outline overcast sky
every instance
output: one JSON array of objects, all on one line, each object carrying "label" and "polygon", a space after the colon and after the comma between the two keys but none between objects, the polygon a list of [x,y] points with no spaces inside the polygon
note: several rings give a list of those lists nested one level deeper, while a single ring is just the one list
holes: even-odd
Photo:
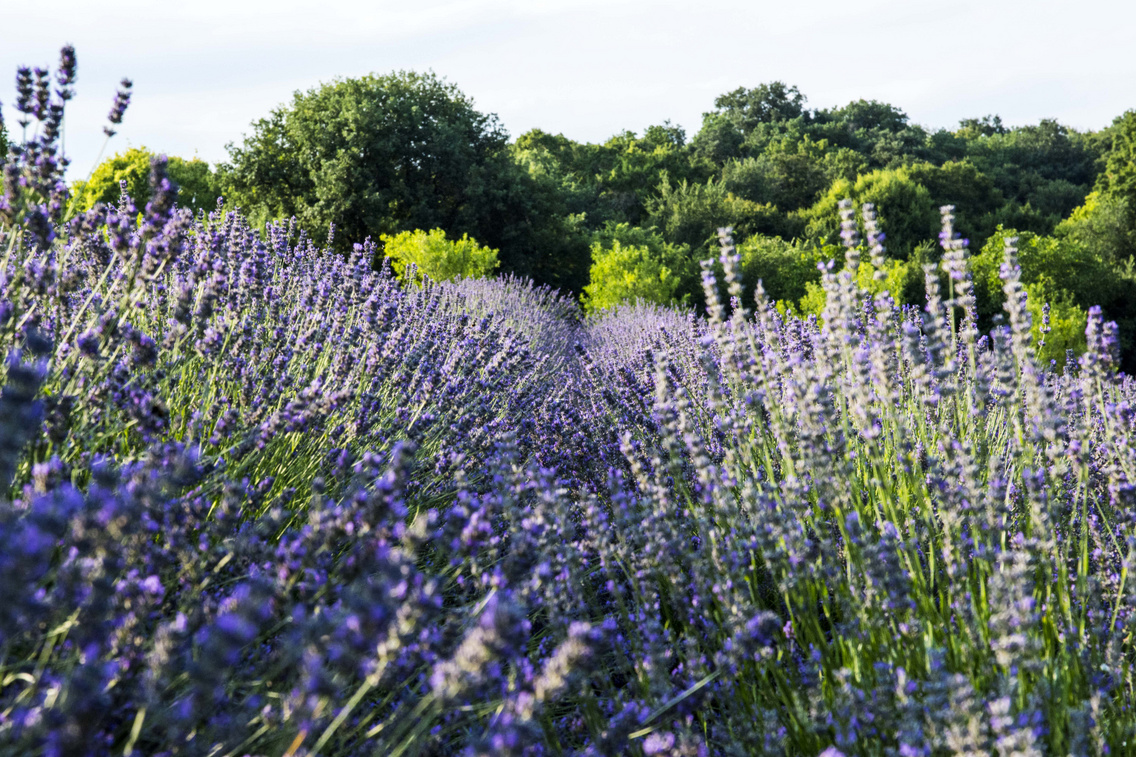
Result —
[{"label": "overcast sky", "polygon": [[216,162],[226,158],[225,145],[250,131],[250,124],[290,98],[292,93],[332,79],[401,69],[434,70],[473,98],[479,111],[496,113],[513,137],[535,127],[583,141],[601,141],[625,128],[637,131],[669,118],[693,135],[717,94],[775,80],[797,85],[812,107],[831,107],[861,98],[891,102],[924,126],[953,128],[961,118],[997,113],[1011,126],[1051,118],[1080,129],[1099,129],[1136,103],[1136,57],[1131,52],[1136,3],[1100,0],[956,1],[717,0],[657,2],[641,0],[407,0],[391,2],[196,0],[192,2],[13,0],[4,7],[0,43],[0,100],[9,129],[14,126],[14,74],[16,65],[55,65],[62,44],[75,44],[79,63],[78,95],[69,108],[66,135],[73,178],[89,171],[103,141],[101,129],[119,78],[134,79],[134,101],[107,154],[135,146]]}]

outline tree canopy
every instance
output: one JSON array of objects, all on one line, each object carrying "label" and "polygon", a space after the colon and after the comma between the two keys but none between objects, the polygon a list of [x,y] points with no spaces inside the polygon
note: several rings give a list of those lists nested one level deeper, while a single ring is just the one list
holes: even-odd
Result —
[{"label": "tree canopy", "polygon": [[[1081,132],[1050,120],[1013,127],[994,114],[961,120],[955,129],[922,127],[894,104],[864,98],[828,108],[813,108],[799,88],[782,80],[735,88],[717,97],[692,137],[670,121],[619,133],[593,144],[534,128],[511,142],[494,115],[481,113],[455,86],[429,73],[400,72],[332,82],[302,93],[258,122],[220,171],[229,198],[263,219],[293,216],[310,235],[322,237],[334,223],[336,247],[425,228],[454,239],[467,235],[499,253],[500,272],[522,275],[581,295],[590,309],[607,307],[623,297],[695,303],[702,297],[698,261],[715,256],[717,228],[731,226],[749,278],[757,277],[784,307],[819,315],[825,303],[816,266],[843,254],[837,247],[837,200],[874,203],[887,238],[886,272],[865,285],[889,289],[904,305],[923,305],[923,265],[938,262],[939,207],[953,205],[956,230],[968,238],[984,277],[978,288],[994,288],[1000,253],[994,249],[1009,234],[1021,235],[1024,282],[1037,297],[1051,300],[1054,329],[1048,349],[1079,344],[1071,335],[1090,305],[1101,304],[1107,317],[1119,320],[1129,366],[1136,367],[1136,304],[1131,293],[1136,269],[1136,110],[1098,132]],[[987,328],[1002,304],[994,290],[982,295],[983,326]]]},{"label": "tree canopy", "polygon": [[[294,95],[292,102],[256,122],[241,146],[229,145],[230,161],[221,168],[229,196],[260,219],[294,216],[311,235],[326,235],[334,225],[334,246],[344,249],[353,242],[416,229],[441,229],[453,238],[467,234],[499,250],[504,269],[559,286],[580,285],[581,268],[586,271],[586,246],[548,242],[568,227],[554,215],[557,203],[509,156],[506,133],[494,115],[478,112],[471,99],[433,73],[404,72],[342,79]],[[570,261],[583,251],[584,261]]]},{"label": "tree canopy", "polygon": [[[150,199],[151,188],[149,182],[153,152],[144,147],[132,148],[105,160],[96,167],[88,180],[75,182],[72,188],[76,210],[87,211],[97,203],[118,204],[121,192],[121,182],[125,181],[127,192],[140,210]],[[167,166],[168,176],[179,187],[178,204],[196,211],[201,210],[209,211],[215,208],[217,200],[222,194],[216,175],[208,163],[198,159],[185,159],[169,155]]]}]

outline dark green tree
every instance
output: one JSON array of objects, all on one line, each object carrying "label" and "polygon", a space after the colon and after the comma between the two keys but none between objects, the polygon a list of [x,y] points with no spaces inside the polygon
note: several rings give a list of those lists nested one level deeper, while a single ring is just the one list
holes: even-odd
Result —
[{"label": "dark green tree", "polygon": [[717,97],[715,101],[715,113],[724,116],[736,124],[744,132],[750,131],[758,124],[792,120],[808,114],[805,105],[807,99],[796,86],[789,86],[779,80],[750,89],[742,87]]},{"label": "dark green tree", "polygon": [[1096,178],[1096,189],[1106,196],[1136,199],[1136,110],[1130,110],[1115,119],[1108,131],[1109,146],[1107,152],[1103,157],[1104,169]]},{"label": "dark green tree", "polygon": [[494,115],[481,114],[458,88],[430,73],[403,72],[337,80],[305,92],[295,92],[292,102],[258,121],[241,146],[229,145],[230,160],[222,169],[228,196],[260,220],[292,216],[313,236],[320,239],[334,223],[336,249],[346,249],[365,238],[417,229],[443,229],[451,238],[467,234],[500,251],[502,270],[532,277],[540,282],[568,288],[583,286],[588,266],[588,249],[582,238],[572,243],[555,242],[567,231],[556,214],[558,199],[546,196],[550,185],[536,181],[512,159],[505,132]]},{"label": "dark green tree", "polygon": [[561,135],[552,135],[536,129],[521,136],[512,147],[516,159],[527,167],[533,177],[547,177],[555,183],[571,214],[584,213],[587,228],[597,229],[610,222],[638,225],[645,221],[647,200],[654,195],[664,173],[675,181],[704,182],[712,173],[711,165],[694,159],[687,148],[683,129],[667,123],[648,127],[641,136],[629,130],[615,135],[602,144],[577,143]]},{"label": "dark green tree", "polygon": [[1009,131],[1003,124],[1000,116],[989,114],[981,118],[969,118],[960,120],[956,135],[965,139],[975,139],[983,136],[987,137],[997,134],[1005,134]]},{"label": "dark green tree", "polygon": [[737,239],[742,240],[755,233],[791,238],[799,235],[802,229],[800,224],[768,203],[757,203],[732,194],[722,182],[711,179],[705,183],[681,182],[673,185],[666,176],[658,188],[658,195],[648,203],[649,223],[671,244],[687,246],[698,259],[717,257],[717,229],[732,225]]},{"label": "dark green tree", "polygon": [[1081,203],[1092,188],[1100,169],[1103,145],[1094,136],[1077,132],[1050,119],[1042,120],[1039,124],[1006,129],[996,117],[988,117],[980,122],[966,121],[957,133],[967,137],[967,154],[969,161],[990,178],[1005,198],[1006,207],[998,213],[998,222],[1047,235],[1061,219],[1068,216]]},{"label": "dark green tree", "polygon": [[805,107],[806,97],[796,88],[778,80],[752,89],[739,88],[716,98],[713,111],[703,114],[702,127],[691,143],[695,154],[720,166],[728,160],[755,154],[761,150],[743,149],[749,135],[763,125],[777,124],[776,133],[784,123],[800,120],[807,123],[812,115]]},{"label": "dark green tree", "polygon": [[955,230],[968,239],[973,249],[979,249],[994,231],[996,224],[995,213],[1004,203],[1004,198],[988,176],[977,169],[970,161],[947,161],[941,165],[925,162],[916,163],[907,167],[908,176],[915,182],[927,189],[935,206],[954,205]]}]

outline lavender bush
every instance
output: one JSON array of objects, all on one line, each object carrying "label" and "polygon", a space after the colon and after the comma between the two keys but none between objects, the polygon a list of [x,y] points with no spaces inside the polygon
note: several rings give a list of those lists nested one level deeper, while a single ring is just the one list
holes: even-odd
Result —
[{"label": "lavender bush", "polygon": [[[65,97],[38,94],[47,73],[19,77],[21,111],[41,124],[6,156],[0,243],[0,543],[0,754],[441,754],[1098,755],[1125,750],[1136,735],[1133,699],[1136,418],[1133,381],[1115,373],[1115,329],[1091,312],[1085,354],[1058,375],[1040,367],[1012,245],[1001,273],[1008,301],[1005,323],[978,334],[966,251],[944,209],[943,264],[926,268],[927,305],[915,311],[856,287],[861,265],[884,275],[882,236],[870,207],[864,209],[862,242],[850,206],[844,208],[845,267],[824,273],[827,305],[820,319],[783,318],[758,288],[756,303],[742,303],[737,257],[725,235],[721,260],[732,302],[718,301],[719,284],[706,267],[707,316],[639,305],[581,321],[571,301],[514,279],[399,286],[366,240],[342,258],[278,222],[257,233],[235,209],[193,216],[177,207],[177,190],[155,160],[150,203],[138,209],[130,198],[69,218],[57,127]],[[61,85],[74,80],[74,54],[65,52]]]}]

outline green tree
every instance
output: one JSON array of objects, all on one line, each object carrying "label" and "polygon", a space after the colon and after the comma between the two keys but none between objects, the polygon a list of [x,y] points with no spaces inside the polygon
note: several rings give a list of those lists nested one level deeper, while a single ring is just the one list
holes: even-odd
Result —
[{"label": "green tree", "polygon": [[980,327],[988,328],[993,316],[1001,312],[1004,299],[998,274],[1003,258],[1005,237],[1016,237],[1022,283],[1027,286],[1040,285],[1046,297],[1056,305],[1075,305],[1085,311],[1095,305],[1100,306],[1105,319],[1117,321],[1122,369],[1128,372],[1136,370],[1136,291],[1136,263],[1131,259],[1116,261],[1106,252],[1079,244],[1076,235],[1046,236],[999,227],[972,262]]},{"label": "green tree", "polygon": [[958,130],[954,133],[961,138],[968,140],[992,136],[996,134],[1005,134],[1009,131],[1004,125],[999,115],[989,114],[981,118],[969,118],[960,120]]},{"label": "green tree", "polygon": [[769,203],[757,203],[730,193],[723,182],[711,179],[705,183],[682,182],[674,186],[665,176],[658,189],[658,194],[648,202],[650,224],[670,243],[688,246],[696,256],[716,257],[717,228],[732,226],[739,241],[756,233],[792,238],[799,234],[800,227]]},{"label": "green tree", "polygon": [[970,240],[972,248],[979,249],[993,232],[996,225],[995,215],[1004,203],[1004,198],[991,179],[968,160],[946,162],[939,166],[925,161],[913,164],[906,169],[911,180],[927,189],[935,206],[954,205],[955,230]]},{"label": "green tree", "polygon": [[229,145],[230,162],[222,168],[230,196],[260,219],[294,216],[311,235],[323,235],[334,223],[336,248],[345,250],[362,239],[409,230],[441,228],[452,237],[468,234],[499,250],[503,269],[568,289],[582,284],[587,268],[587,247],[577,239],[566,245],[554,243],[567,230],[563,217],[550,212],[559,209],[559,198],[547,196],[552,185],[536,182],[509,152],[506,134],[495,116],[479,113],[465,94],[433,74],[405,72],[338,80],[293,96],[292,102],[256,122],[241,146]]},{"label": "green tree", "polygon": [[779,124],[799,120],[808,121],[812,114],[804,107],[807,98],[796,88],[779,80],[750,89],[742,87],[717,97],[714,102],[715,110],[703,114],[702,126],[692,143],[692,150],[699,156],[721,166],[729,159],[744,157],[742,147],[750,134],[764,124]]},{"label": "green tree", "polygon": [[999,226],[977,255],[971,259],[971,263],[980,327],[988,329],[994,316],[1003,312],[1004,295],[999,275],[1004,258],[1006,238],[1016,238],[1017,256],[1024,286],[1039,284],[1048,295],[1056,300],[1064,300],[1063,292],[1067,293],[1071,302],[1085,309],[1093,305],[1109,306],[1112,273],[1104,260],[1062,239]]},{"label": "green tree", "polygon": [[1108,131],[1109,146],[1103,157],[1104,168],[1096,178],[1095,189],[1106,197],[1136,198],[1136,110],[1130,110],[1115,119]]},{"label": "green tree", "polygon": [[584,289],[581,301],[586,312],[593,313],[638,300],[660,304],[668,304],[674,301],[681,282],[680,277],[673,271],[646,246],[624,245],[617,239],[608,247],[597,241],[592,247],[593,261],[590,273],[590,282]]},{"label": "green tree", "polygon": [[741,260],[742,280],[747,290],[747,299],[751,298],[753,289],[760,280],[767,295],[772,301],[790,303],[794,305],[806,295],[810,283],[819,282],[821,275],[817,264],[827,259],[825,250],[818,246],[798,241],[789,242],[777,237],[755,235],[738,244],[736,248]]},{"label": "green tree", "polygon": [[671,298],[677,302],[692,303],[699,302],[703,299],[700,267],[699,262],[701,255],[696,255],[689,245],[669,243],[655,228],[634,226],[626,222],[618,223],[609,221],[601,228],[593,232],[591,238],[594,251],[597,246],[604,250],[611,250],[617,242],[624,248],[646,249],[651,258],[658,261],[669,270],[671,275],[678,282]]},{"label": "green tree", "polygon": [[858,177],[854,182],[846,179],[837,180],[818,201],[801,215],[808,221],[807,231],[808,237],[823,243],[833,244],[838,241],[839,227],[838,202],[845,198],[851,198],[858,209],[865,202],[874,203],[886,236],[886,244],[889,256],[905,260],[920,243],[937,237],[940,227],[940,213],[928,190],[912,178],[906,168],[876,170]]},{"label": "green tree", "polygon": [[1115,119],[1104,135],[1108,145],[1102,160],[1104,167],[1096,179],[1094,192],[1085,198],[1084,204],[1074,211],[1058,233],[1073,238],[1078,238],[1081,243],[1095,246],[1118,261],[1136,254],[1136,110],[1130,110]]},{"label": "green tree", "polygon": [[731,160],[722,168],[722,181],[730,192],[751,201],[776,205],[781,211],[790,211],[811,205],[824,190],[837,178],[848,176],[855,177],[864,164],[854,152],[843,148],[829,150],[826,141],[816,142],[806,136],[797,142],[784,139],[773,142],[758,156]]},{"label": "green tree", "polygon": [[664,173],[675,181],[705,181],[712,173],[710,165],[693,158],[686,147],[684,130],[668,123],[648,127],[641,136],[631,131],[621,132],[602,144],[585,144],[573,142],[562,135],[552,135],[535,129],[521,136],[513,146],[514,157],[535,177],[548,177],[555,181],[572,213],[585,213],[588,227],[598,229],[608,222],[641,224],[645,218],[647,201],[654,193]]},{"label": "green tree", "polygon": [[[1025,286],[1027,297],[1027,308],[1031,315],[1032,324],[1031,331],[1036,346],[1039,359],[1059,370],[1065,367],[1068,350],[1078,355],[1086,350],[1086,310],[1075,302],[1070,294],[1045,278]],[[1048,330],[1043,332],[1046,317],[1048,321]],[[1048,314],[1044,311],[1048,305]]]},{"label": "green tree", "polygon": [[[88,210],[97,203],[117,204],[121,193],[120,182],[125,181],[128,193],[140,211],[149,200],[151,191],[149,184],[150,165],[155,153],[145,148],[132,148],[105,160],[96,167],[87,181],[75,182],[72,189],[76,209],[80,212]],[[218,179],[207,162],[194,158],[188,160],[170,155],[167,166],[169,176],[179,187],[178,204],[194,211],[214,209],[221,192]]]},{"label": "green tree", "polygon": [[490,275],[499,267],[498,250],[481,246],[467,235],[455,240],[448,239],[441,228],[428,231],[418,230],[403,232],[393,236],[383,235],[379,238],[384,245],[384,255],[391,260],[391,266],[397,276],[404,280],[409,266],[413,265],[416,269],[415,280],[419,282],[425,277],[435,281],[445,281],[457,278],[482,278]]},{"label": "green tree", "polygon": [[1125,196],[1097,190],[1089,194],[1082,205],[1056,227],[1055,236],[1065,239],[1083,249],[1094,252],[1117,264],[1121,263],[1136,254],[1136,230],[1133,226],[1132,200]]},{"label": "green tree", "polygon": [[968,135],[967,154],[969,161],[990,178],[1006,199],[1007,207],[997,215],[1001,223],[1021,228],[1024,222],[1036,233],[1048,234],[1063,217],[1067,217],[1091,190],[1099,172],[1102,142],[1092,135],[1079,133],[1048,118],[1038,124],[1008,129],[995,122],[963,127],[958,133]]}]

